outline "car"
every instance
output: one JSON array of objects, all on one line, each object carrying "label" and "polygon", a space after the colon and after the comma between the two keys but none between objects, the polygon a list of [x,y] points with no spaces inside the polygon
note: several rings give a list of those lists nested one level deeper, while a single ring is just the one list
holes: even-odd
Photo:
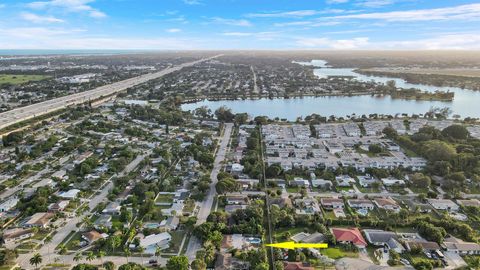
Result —
[{"label": "car", "polygon": [[158,261],[154,259],[152,259],[147,262],[150,264],[158,264]]},{"label": "car", "polygon": [[410,265],[410,263],[407,259],[403,258],[400,258],[400,262],[404,264],[405,265]]}]

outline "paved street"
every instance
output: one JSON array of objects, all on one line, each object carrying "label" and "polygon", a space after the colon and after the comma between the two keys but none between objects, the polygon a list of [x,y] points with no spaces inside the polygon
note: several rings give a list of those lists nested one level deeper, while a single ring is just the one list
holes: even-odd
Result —
[{"label": "paved street", "polygon": [[23,185],[27,185],[38,180],[39,179],[45,174],[49,172],[49,166],[47,166],[44,169],[29,177],[15,186],[10,188],[6,190],[2,193],[0,195],[0,200],[3,200],[12,195],[23,189]]},{"label": "paved street", "polygon": [[[233,126],[233,123],[226,123],[225,126],[224,133],[221,139],[220,143],[214,162],[213,168],[211,174],[211,183],[209,192],[207,196],[200,206],[200,209],[197,215],[197,225],[201,224],[206,222],[207,218],[211,211],[213,204],[214,199],[216,192],[215,186],[217,182],[217,176],[222,166],[222,161],[224,161]],[[199,240],[194,236],[192,236],[188,244],[186,254],[190,261],[194,260],[196,255],[197,250],[201,249],[201,244]]]},{"label": "paved street", "polygon": [[2,129],[13,124],[36,117],[43,115],[74,105],[85,103],[91,100],[94,100],[111,95],[129,88],[146,82],[150,80],[158,78],[186,67],[192,66],[198,63],[209,60],[218,56],[206,58],[165,69],[155,73],[150,73],[99,87],[95,89],[57,98],[31,105],[11,110],[0,114],[0,129]]}]

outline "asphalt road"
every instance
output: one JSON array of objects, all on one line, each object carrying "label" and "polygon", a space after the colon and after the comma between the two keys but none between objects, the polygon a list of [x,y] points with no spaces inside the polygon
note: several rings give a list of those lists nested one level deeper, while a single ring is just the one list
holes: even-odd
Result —
[{"label": "asphalt road", "polygon": [[80,104],[103,97],[108,96],[139,84],[145,83],[150,80],[155,79],[176,71],[219,56],[218,54],[217,56],[210,57],[168,68],[158,72],[143,75],[117,82],[107,85],[99,87],[95,89],[58,98],[11,110],[0,114],[0,129],[2,129],[13,124],[36,117],[43,115],[74,105]]},{"label": "asphalt road", "polygon": [[[197,221],[196,226],[206,222],[207,218],[211,211],[213,204],[214,199],[216,192],[215,186],[217,182],[217,176],[220,171],[222,167],[222,163],[225,159],[225,157],[232,131],[233,125],[232,123],[226,123],[223,135],[221,139],[220,145],[216,154],[213,167],[211,174],[211,182],[209,192],[207,196],[200,206],[200,209],[197,215]],[[185,255],[188,257],[190,262],[194,260],[196,256],[196,252],[202,247],[200,241],[194,236],[192,236],[189,241]]]}]

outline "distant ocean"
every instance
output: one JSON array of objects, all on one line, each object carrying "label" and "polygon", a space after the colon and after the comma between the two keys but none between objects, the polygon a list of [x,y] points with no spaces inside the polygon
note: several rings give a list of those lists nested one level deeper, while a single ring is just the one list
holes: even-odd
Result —
[{"label": "distant ocean", "polygon": [[0,56],[17,56],[52,55],[98,55],[121,54],[132,54],[136,53],[155,52],[159,52],[161,51],[147,50],[13,50],[15,49],[9,50],[4,50],[0,49]]}]

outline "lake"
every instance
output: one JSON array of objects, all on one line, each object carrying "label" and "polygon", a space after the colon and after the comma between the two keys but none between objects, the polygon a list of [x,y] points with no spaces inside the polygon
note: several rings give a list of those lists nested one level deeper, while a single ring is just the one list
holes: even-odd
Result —
[{"label": "lake", "polygon": [[480,117],[480,110],[476,108],[480,103],[480,91],[476,91],[452,87],[437,87],[428,85],[407,83],[404,79],[396,78],[364,75],[356,73],[353,68],[330,68],[325,60],[313,60],[309,62],[295,62],[298,64],[315,66],[314,75],[323,78],[330,76],[351,76],[360,81],[374,81],[378,83],[385,83],[390,80],[395,80],[397,87],[405,88],[416,88],[426,91],[432,92],[437,90],[455,92],[455,97],[452,102],[432,101],[422,101],[393,99],[389,97],[377,97],[368,95],[351,97],[345,96],[317,97],[311,97],[284,99],[284,98],[248,100],[228,100],[214,101],[204,100],[199,102],[181,105],[183,110],[191,110],[203,106],[207,106],[213,111],[222,106],[226,106],[236,113],[246,112],[253,117],[263,115],[273,118],[277,117],[294,120],[298,117],[304,117],[313,113],[325,116],[334,115],[338,116],[370,114],[374,113],[395,115],[404,113],[411,114],[421,114],[426,112],[432,107],[450,107],[454,114],[458,114],[463,117]]}]

